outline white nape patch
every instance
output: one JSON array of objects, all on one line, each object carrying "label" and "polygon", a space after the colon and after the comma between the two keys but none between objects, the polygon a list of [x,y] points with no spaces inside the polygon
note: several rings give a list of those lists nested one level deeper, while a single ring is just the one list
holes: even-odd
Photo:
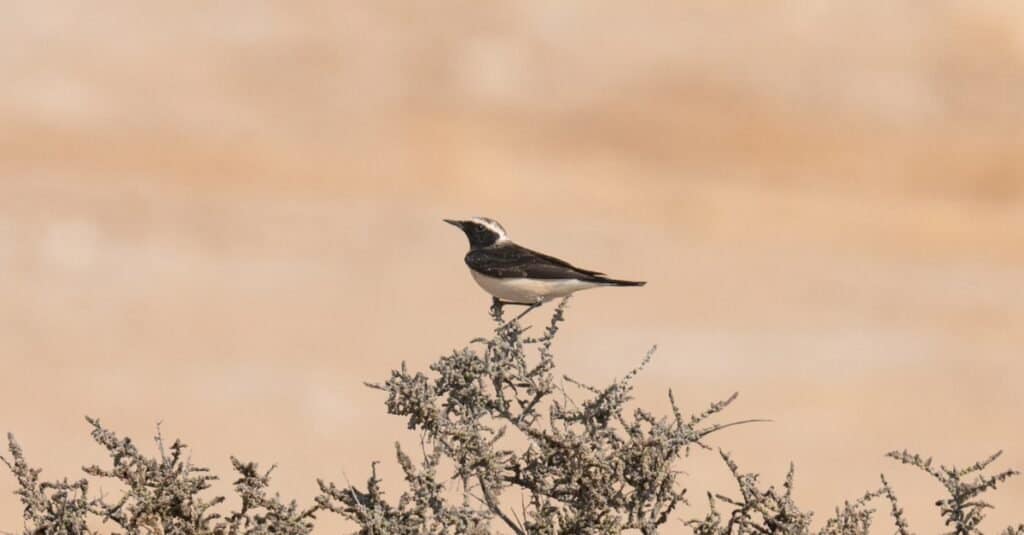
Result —
[{"label": "white nape patch", "polygon": [[498,236],[498,241],[508,240],[508,236],[506,231],[500,223],[492,219],[484,217],[475,217],[470,220],[479,224],[495,232]]},{"label": "white nape patch", "polygon": [[553,299],[567,296],[577,291],[602,286],[602,283],[591,282],[574,279],[540,279],[518,278],[498,278],[486,276],[470,269],[475,280],[482,288],[493,296],[503,301],[523,304],[542,303]]}]

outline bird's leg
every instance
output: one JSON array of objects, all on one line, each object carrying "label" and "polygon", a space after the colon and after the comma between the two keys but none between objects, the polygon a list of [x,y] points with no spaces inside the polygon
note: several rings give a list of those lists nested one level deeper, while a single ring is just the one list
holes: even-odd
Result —
[{"label": "bird's leg", "polygon": [[500,324],[504,323],[503,320],[503,303],[497,297],[493,297],[492,304],[490,309],[490,313],[492,317],[496,322]]}]

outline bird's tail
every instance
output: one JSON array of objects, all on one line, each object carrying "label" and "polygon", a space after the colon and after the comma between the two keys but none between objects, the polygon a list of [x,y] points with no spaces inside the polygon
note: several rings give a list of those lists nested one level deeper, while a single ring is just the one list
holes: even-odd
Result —
[{"label": "bird's tail", "polygon": [[613,279],[608,278],[604,277],[595,277],[594,281],[602,284],[606,284],[612,286],[635,287],[644,286],[646,283],[646,281],[633,281]]}]

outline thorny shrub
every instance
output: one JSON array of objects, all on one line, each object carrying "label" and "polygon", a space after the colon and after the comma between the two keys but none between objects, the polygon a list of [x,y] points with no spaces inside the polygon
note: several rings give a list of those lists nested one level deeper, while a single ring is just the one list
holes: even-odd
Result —
[{"label": "thorny shrub", "polygon": [[[687,502],[679,465],[695,449],[710,450],[706,437],[724,428],[748,422],[709,423],[736,399],[735,394],[693,415],[685,415],[669,390],[670,416],[661,416],[630,405],[633,379],[652,358],[653,348],[635,369],[605,387],[595,387],[556,373],[552,344],[563,320],[567,301],[561,301],[542,334],[531,338],[518,318],[505,322],[501,305],[492,306],[495,333],[438,359],[428,373],[409,371],[404,364],[384,382],[367,385],[387,393],[387,412],[403,417],[420,438],[419,461],[396,443],[396,457],[405,477],[406,490],[394,501],[387,500],[374,464],[365,487],[320,481],[315,503],[305,508],[269,493],[270,471],[232,457],[238,506],[228,511],[225,496],[206,497],[216,476],[191,463],[184,444],[177,440],[167,448],[157,428],[157,457],[146,457],[129,438],[121,438],[89,417],[93,439],[109,453],[110,467],[88,466],[81,480],[40,481],[40,470],[30,466],[14,437],[9,435],[9,458],[1,458],[16,478],[23,508],[24,534],[80,535],[98,533],[209,535],[262,534],[302,535],[312,533],[317,514],[336,513],[353,522],[362,535],[415,534],[603,534],[629,531],[650,534],[687,528],[697,535],[781,534],[862,535],[870,532],[878,502],[883,504],[898,535],[911,533],[896,494],[883,475],[880,487],[838,507],[819,529],[811,530],[812,516],[793,501],[794,473],[792,466],[781,488],[761,485],[756,474],[742,472],[730,454],[718,450],[738,486],[734,494],[709,493],[704,517],[681,521],[679,507]],[[965,468],[934,466],[931,460],[905,452],[892,452],[888,456],[926,472],[942,484],[949,496],[936,503],[952,535],[976,535],[989,506],[979,497],[1019,473],[1013,470],[984,474],[1000,453]],[[123,490],[115,500],[90,492],[90,482],[115,479]],[[1004,535],[1024,535],[1024,525],[1004,529]]]}]

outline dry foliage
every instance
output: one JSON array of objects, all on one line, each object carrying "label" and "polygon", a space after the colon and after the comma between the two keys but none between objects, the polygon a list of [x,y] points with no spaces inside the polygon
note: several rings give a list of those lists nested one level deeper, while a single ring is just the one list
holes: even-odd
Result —
[{"label": "dry foliage", "polygon": [[[678,508],[687,501],[679,466],[692,450],[710,450],[706,438],[721,429],[746,422],[710,423],[737,398],[735,394],[693,415],[683,414],[670,390],[671,416],[660,416],[630,405],[633,379],[652,358],[653,349],[623,378],[599,388],[556,374],[552,344],[563,320],[567,301],[561,301],[541,336],[530,337],[518,318],[505,322],[501,305],[492,307],[495,333],[435,361],[429,373],[394,370],[385,382],[368,386],[387,393],[386,411],[401,417],[421,436],[418,460],[396,444],[397,460],[405,475],[406,490],[394,501],[386,499],[374,465],[365,487],[318,481],[320,492],[313,505],[304,508],[269,493],[270,471],[232,458],[240,507],[227,511],[223,496],[206,497],[214,475],[190,462],[185,445],[177,440],[167,448],[157,429],[157,457],[145,457],[129,438],[121,438],[90,417],[93,439],[109,453],[110,467],[88,466],[83,469],[87,477],[76,480],[40,481],[40,470],[29,466],[18,443],[9,435],[10,458],[2,458],[18,481],[17,494],[24,506],[24,534],[78,535],[105,532],[135,534],[272,534],[297,535],[312,533],[317,514],[338,513],[358,526],[358,534],[555,534],[658,533],[667,523],[679,530],[680,522],[697,535],[784,534],[860,535],[870,533],[878,502],[888,508],[891,529],[902,535],[911,533],[896,494],[883,475],[879,488],[837,508],[819,529],[811,530],[812,514],[793,501],[794,473],[792,466],[781,488],[761,485],[757,474],[744,473],[728,453],[718,450],[738,485],[735,494],[710,493],[704,517],[680,521]],[[1013,470],[984,474],[1000,453],[965,468],[934,466],[930,460],[902,451],[888,456],[927,472],[944,486],[949,496],[936,504],[952,535],[976,535],[989,505],[979,498],[1018,473]],[[90,493],[90,480],[116,479],[124,491],[115,499]],[[1023,525],[1005,529],[1004,535],[1024,535]]]}]

